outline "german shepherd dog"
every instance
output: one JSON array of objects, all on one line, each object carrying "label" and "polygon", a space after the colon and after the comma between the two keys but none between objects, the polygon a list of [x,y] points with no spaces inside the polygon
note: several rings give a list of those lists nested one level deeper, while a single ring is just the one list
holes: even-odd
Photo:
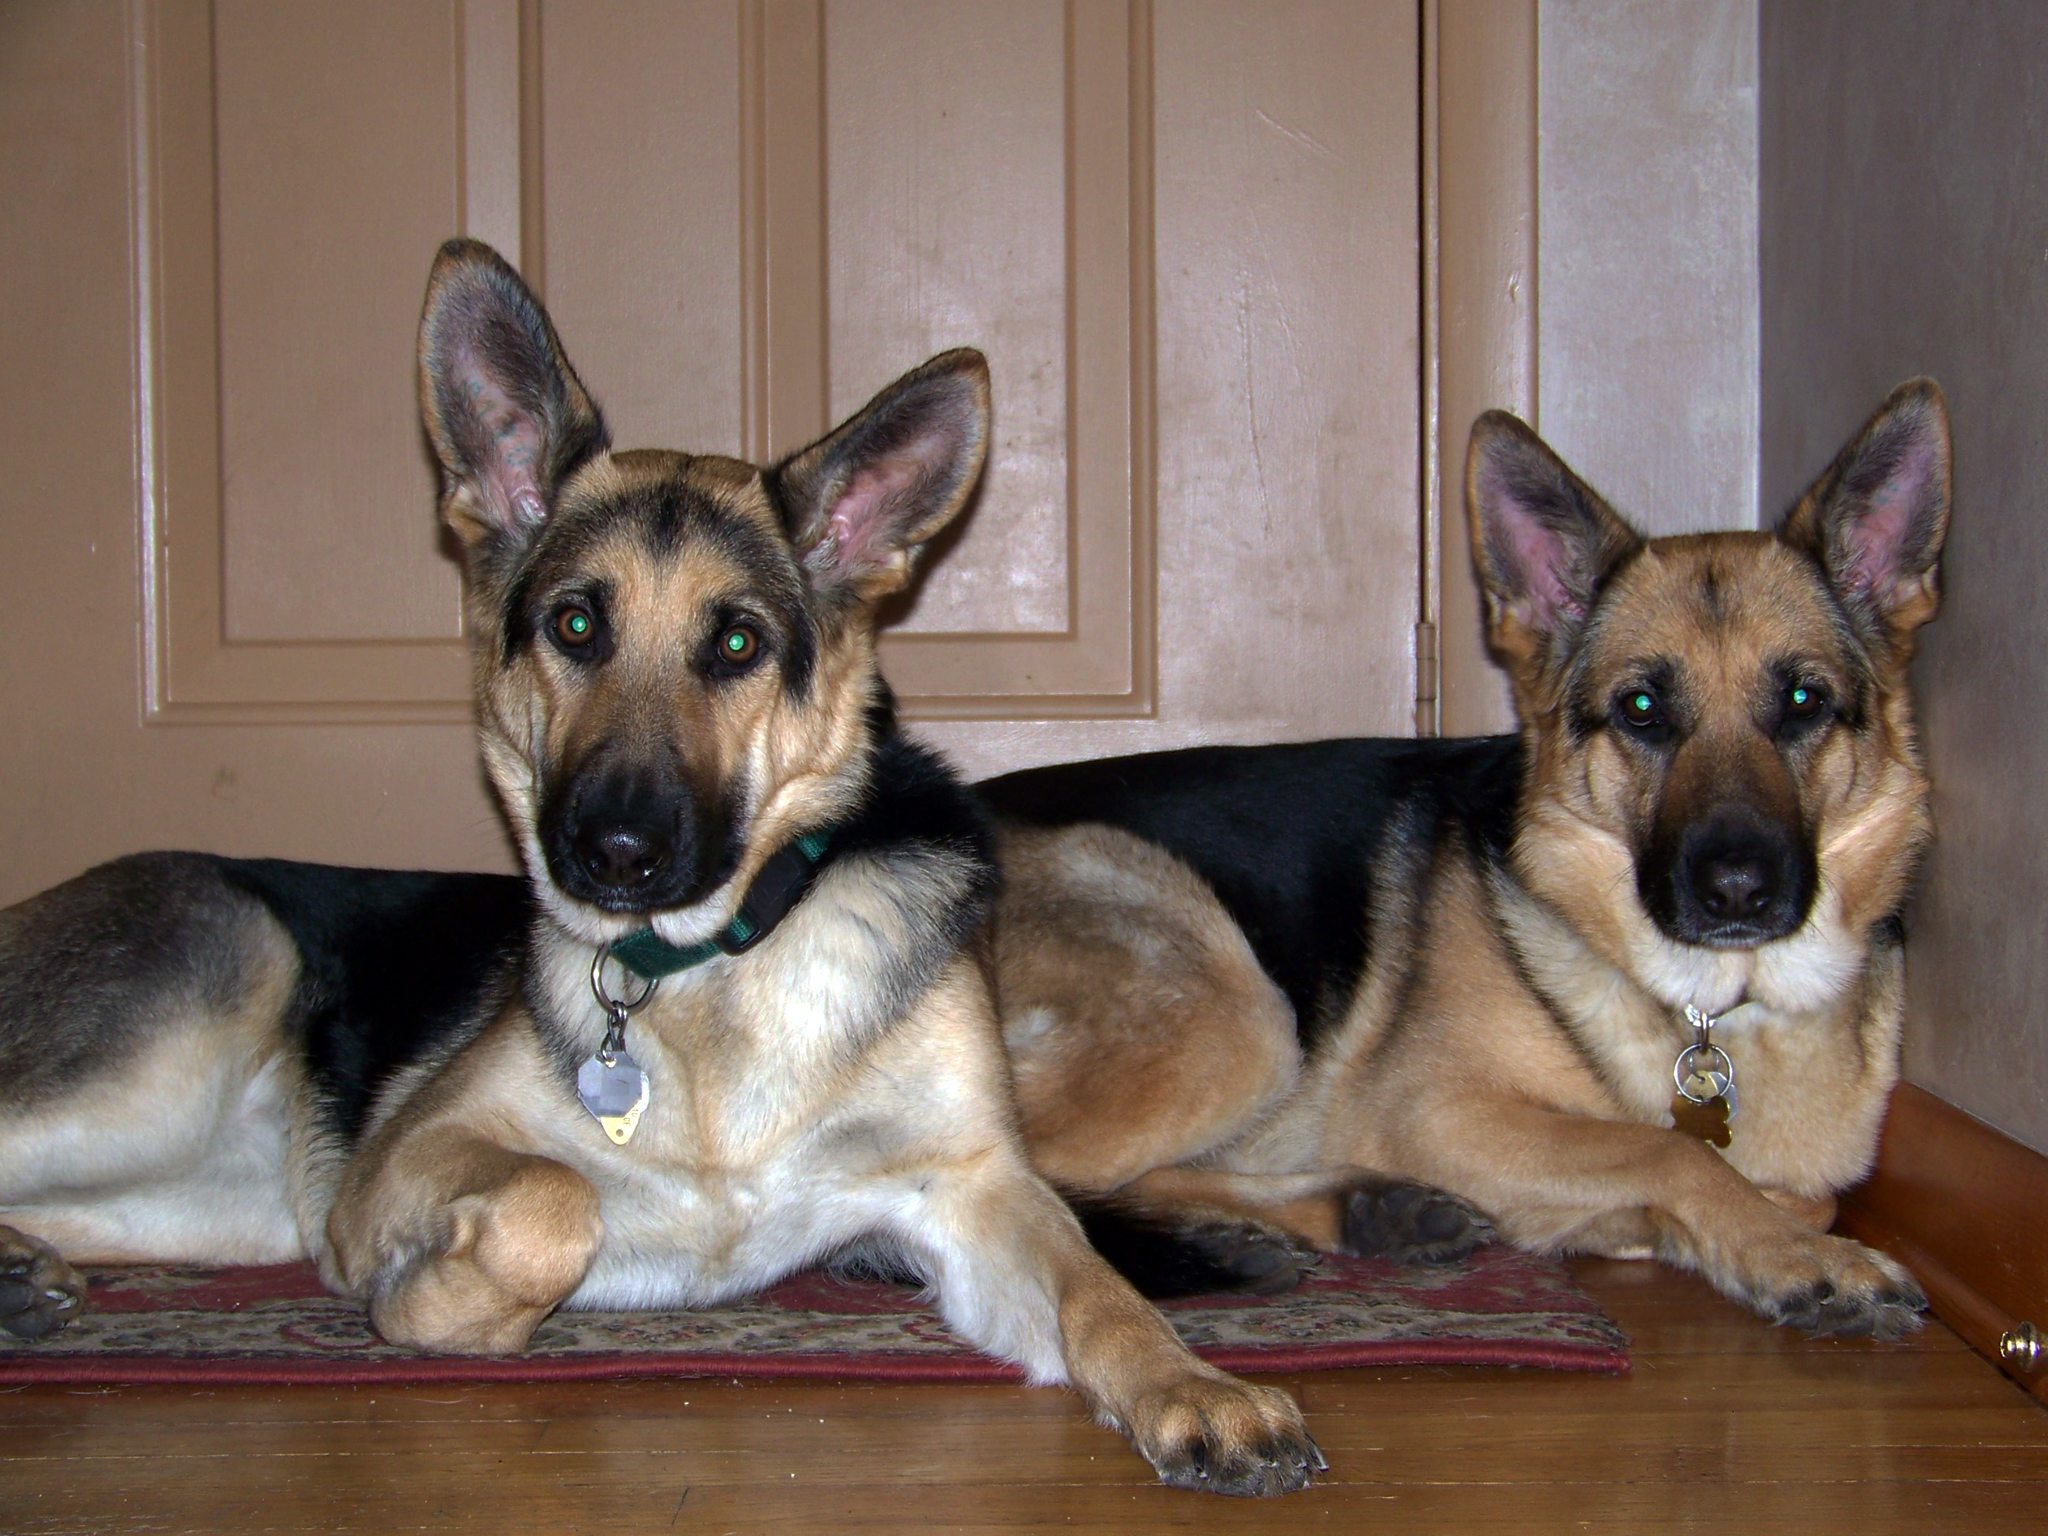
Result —
[{"label": "german shepherd dog", "polygon": [[[994,924],[998,1000],[1033,1160],[1056,1183],[1120,1196],[1169,1220],[1254,1217],[1322,1250],[1370,1247],[1390,1172],[1461,1195],[1528,1250],[1651,1257],[1692,1269],[1764,1316],[1822,1333],[1898,1334],[1915,1326],[1924,1297],[1899,1264],[1828,1232],[1838,1192],[1867,1172],[1898,1063],[1902,1007],[1901,907],[1931,824],[1905,675],[1919,627],[1934,615],[1951,489],[1947,409],[1933,382],[1900,386],[1799,502],[1780,531],[1643,539],[1521,422],[1499,411],[1479,418],[1468,454],[1468,504],[1492,647],[1512,676],[1520,739],[1367,741],[1188,750],[1022,772],[980,786],[998,818],[1005,879]],[[1466,1247],[1481,1230],[1452,1202],[1414,1206],[1419,1235]]]},{"label": "german shepherd dog", "polygon": [[462,547],[483,759],[521,850],[527,878],[418,875],[172,854],[124,858],[0,915],[0,1218],[0,1325],[31,1339],[75,1316],[83,1295],[70,1260],[242,1263],[308,1258],[393,1341],[444,1352],[516,1352],[552,1309],[714,1305],[833,1255],[876,1254],[928,1283],[952,1328],[1042,1383],[1068,1382],[1172,1484],[1243,1495],[1298,1489],[1325,1465],[1290,1397],[1204,1365],[1089,1245],[1073,1212],[1027,1164],[982,961],[972,946],[996,881],[986,820],[941,762],[900,735],[874,657],[874,614],[972,492],[988,440],[988,373],[979,353],[953,350],[906,374],[830,435],[771,468],[669,451],[617,451],[535,296],[487,246],[454,241],[433,267],[419,339],[422,414],[443,477],[442,514]]}]

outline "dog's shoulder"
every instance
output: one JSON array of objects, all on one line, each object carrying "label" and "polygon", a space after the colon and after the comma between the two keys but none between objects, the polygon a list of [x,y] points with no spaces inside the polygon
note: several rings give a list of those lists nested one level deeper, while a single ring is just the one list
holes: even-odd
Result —
[{"label": "dog's shoulder", "polygon": [[894,865],[941,865],[952,873],[960,885],[952,916],[961,926],[955,942],[962,942],[985,914],[997,880],[994,827],[988,810],[939,753],[901,733],[887,707],[877,707],[875,737],[865,790],[854,812],[833,831],[832,847],[836,858],[885,860]]},{"label": "dog's shoulder", "polygon": [[[969,951],[988,916],[998,882],[994,829],[988,813],[939,754],[902,734],[885,714],[879,719],[864,790],[853,812],[833,829],[830,861],[769,959],[777,990],[801,988],[802,979],[832,973],[835,990],[851,1012],[866,1015],[869,1031],[894,1022],[922,998],[951,963]],[[750,993],[758,990],[754,977],[737,984]]]}]

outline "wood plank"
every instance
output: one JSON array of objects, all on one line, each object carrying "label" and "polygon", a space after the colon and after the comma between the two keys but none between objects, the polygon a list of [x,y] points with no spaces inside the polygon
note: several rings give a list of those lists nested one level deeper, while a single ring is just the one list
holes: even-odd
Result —
[{"label": "wood plank", "polygon": [[[1956,1332],[2044,1400],[2048,1400],[2048,1225],[2040,1217],[2048,1205],[2048,1159],[1911,1083],[1900,1083],[1892,1096],[1875,1168],[1867,1181],[1844,1196],[1839,1229],[1892,1253],[1915,1272],[1937,1311]],[[2030,1321],[2045,1339],[2042,1351],[2032,1362],[2001,1360],[2000,1338],[2022,1320]]]}]

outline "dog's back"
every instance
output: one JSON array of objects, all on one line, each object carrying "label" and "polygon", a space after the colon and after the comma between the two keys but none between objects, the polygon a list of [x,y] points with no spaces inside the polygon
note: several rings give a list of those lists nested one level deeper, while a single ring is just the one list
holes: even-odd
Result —
[{"label": "dog's back", "polygon": [[1309,1048],[1342,1015],[1371,958],[1373,889],[1396,868],[1407,869],[1446,836],[1463,835],[1488,860],[1503,857],[1512,838],[1523,756],[1516,737],[1469,740],[1343,739],[1266,747],[1204,747],[1029,769],[976,786],[995,814],[1018,827],[1048,828],[1087,822],[1121,829],[1168,851],[1203,878],[1244,933],[1260,963],[1289,999],[1302,1044]]}]

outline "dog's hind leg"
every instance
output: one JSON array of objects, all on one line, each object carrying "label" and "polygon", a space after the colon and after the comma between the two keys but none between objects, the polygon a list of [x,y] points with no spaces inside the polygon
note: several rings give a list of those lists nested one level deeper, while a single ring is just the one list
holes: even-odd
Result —
[{"label": "dog's hind leg", "polygon": [[1315,1249],[1354,1256],[1430,1263],[1455,1262],[1493,1238],[1493,1225],[1481,1211],[1449,1192],[1413,1180],[1349,1167],[1290,1174],[1256,1174],[1197,1167],[1171,1167],[1148,1172],[1117,1193],[1134,1210],[1172,1218],[1180,1231],[1195,1232],[1218,1221],[1245,1223],[1279,1231]]},{"label": "dog's hind leg", "polygon": [[85,1282],[51,1245],[6,1226],[0,1226],[0,1330],[27,1341],[42,1338],[67,1324],[84,1303]]},{"label": "dog's hind leg", "polygon": [[224,884],[215,861],[199,855],[154,854],[107,864],[0,914],[0,1326],[21,1337],[41,1337],[78,1315],[84,1289],[72,1262],[262,1263],[299,1258],[306,1251],[293,1196],[294,1125],[302,1118],[302,1074],[283,1022],[301,969],[292,940],[258,903]]},{"label": "dog's hind leg", "polygon": [[1151,1169],[1187,1162],[1237,1140],[1292,1091],[1301,1066],[1292,1007],[1257,962],[1243,934],[1200,877],[1165,851],[1130,834],[1098,824],[1048,831],[1006,830],[1001,841],[1005,880],[993,929],[997,999],[1024,1131],[1034,1165],[1059,1187],[1091,1194],[1114,1190]]}]

